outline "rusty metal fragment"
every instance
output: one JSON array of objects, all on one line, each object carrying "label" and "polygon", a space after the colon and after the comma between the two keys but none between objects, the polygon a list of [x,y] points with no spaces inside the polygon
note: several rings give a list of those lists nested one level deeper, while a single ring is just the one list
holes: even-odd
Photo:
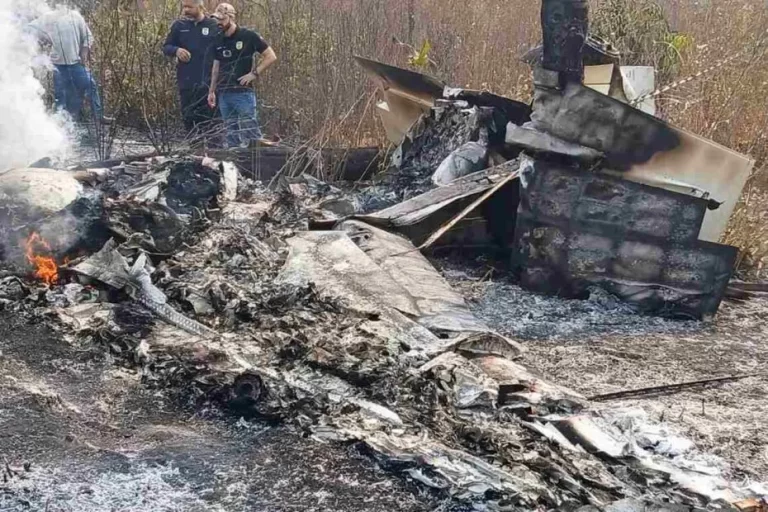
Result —
[{"label": "rusty metal fragment", "polygon": [[757,498],[751,498],[743,500],[734,503],[735,507],[742,512],[764,512],[768,511],[768,502],[765,498],[761,499]]}]

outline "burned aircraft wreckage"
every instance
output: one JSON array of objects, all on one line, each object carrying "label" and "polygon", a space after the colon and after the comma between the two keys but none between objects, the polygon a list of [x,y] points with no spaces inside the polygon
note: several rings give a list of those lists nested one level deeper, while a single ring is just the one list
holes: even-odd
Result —
[{"label": "burned aircraft wreckage", "polygon": [[[715,243],[721,238],[754,162],[748,158],[677,128],[629,104],[633,88],[624,83],[617,56],[602,42],[586,36],[585,4],[578,2],[543,2],[544,46],[526,55],[534,74],[534,100],[531,106],[483,92],[457,90],[423,76],[364,59],[357,59],[385,92],[379,110],[391,140],[400,145],[394,160],[400,165],[395,183],[445,185],[460,176],[480,180],[478,172],[494,173],[494,162],[519,175],[499,190],[498,198],[475,211],[484,218],[486,241],[509,250],[511,263],[517,268],[522,286],[534,291],[574,297],[584,296],[593,285],[602,287],[647,312],[701,318],[715,314],[731,277],[738,250]],[[586,68],[588,76],[604,76],[605,86],[582,84]],[[453,237],[471,236],[466,222],[453,228]],[[455,192],[465,198],[483,193],[483,186],[476,186],[472,193]],[[431,226],[433,232],[446,217],[440,217]],[[442,162],[434,173],[435,162]]]},{"label": "burned aircraft wreckage", "polygon": [[378,106],[388,134],[399,145],[384,178],[363,189],[331,185],[309,176],[277,176],[271,188],[246,178],[234,164],[198,157],[156,157],[105,168],[69,172],[19,168],[1,175],[4,270],[0,294],[4,310],[51,318],[68,337],[101,343],[126,365],[140,369],[147,384],[173,390],[193,401],[212,401],[236,412],[286,422],[319,442],[357,443],[382,466],[475,510],[684,510],[706,508],[764,510],[765,485],[729,481],[707,456],[666,440],[663,428],[615,411],[597,409],[578,393],[540,378],[516,362],[524,347],[498,334],[478,319],[419,249],[441,245],[492,249],[510,261],[523,288],[580,298],[598,286],[650,313],[698,318],[715,315],[732,273],[737,249],[718,244],[752,164],[749,159],[676,128],[626,103],[629,87],[615,86],[625,97],[615,98],[582,84],[585,63],[612,67],[611,80],[623,79],[615,55],[587,36],[585,1],[546,0],[543,7],[544,46],[533,54],[535,97],[531,106],[486,92],[453,89],[430,77],[365,59],[357,60],[381,87],[384,100]]}]

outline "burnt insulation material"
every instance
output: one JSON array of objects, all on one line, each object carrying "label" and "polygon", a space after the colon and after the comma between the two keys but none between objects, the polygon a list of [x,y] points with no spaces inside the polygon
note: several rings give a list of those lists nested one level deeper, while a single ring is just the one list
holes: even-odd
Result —
[{"label": "burnt insulation material", "polygon": [[220,175],[216,170],[203,166],[201,162],[194,160],[183,160],[173,166],[168,177],[165,193],[166,201],[169,207],[179,214],[192,214],[197,210],[204,211],[215,206],[216,198],[220,188]]},{"label": "burnt insulation material", "polygon": [[493,108],[463,108],[455,103],[450,103],[432,109],[413,129],[399,149],[401,156],[400,165],[391,178],[391,186],[401,201],[423,193],[433,188],[432,176],[439,166],[451,153],[469,142],[478,141],[486,144],[491,133],[505,129],[505,124],[497,128],[493,120]]}]

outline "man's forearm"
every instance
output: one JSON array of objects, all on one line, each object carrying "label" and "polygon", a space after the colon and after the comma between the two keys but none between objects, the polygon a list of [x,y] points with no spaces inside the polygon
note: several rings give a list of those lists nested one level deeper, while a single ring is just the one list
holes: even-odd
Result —
[{"label": "man's forearm", "polygon": [[211,81],[209,89],[210,92],[215,92],[216,90],[218,81],[220,64],[218,60],[214,60],[212,70],[211,77]]},{"label": "man's forearm", "polygon": [[277,61],[277,57],[275,53],[272,48],[268,48],[261,56],[261,58],[257,57],[254,58],[254,67],[253,72],[258,76],[262,74]]},{"label": "man's forearm", "polygon": [[179,48],[178,46],[171,44],[165,44],[163,47],[163,52],[166,56],[170,57],[174,57],[176,54]]},{"label": "man's forearm", "polygon": [[80,51],[80,56],[81,64],[87,66],[89,65],[90,53],[90,48],[86,47],[82,47]]}]

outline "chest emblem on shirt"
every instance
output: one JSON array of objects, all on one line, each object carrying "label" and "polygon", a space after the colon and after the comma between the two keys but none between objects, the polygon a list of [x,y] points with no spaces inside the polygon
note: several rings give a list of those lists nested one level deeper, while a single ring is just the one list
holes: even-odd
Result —
[{"label": "chest emblem on shirt", "polygon": [[226,58],[230,58],[232,57],[232,53],[231,50],[223,50],[222,53],[223,57]]},{"label": "chest emblem on shirt", "polygon": [[243,42],[241,41],[237,41],[236,44],[236,49],[238,50],[242,50],[243,48]]},{"label": "chest emblem on shirt", "polygon": [[203,29],[202,27],[202,33],[204,36],[208,36],[209,34],[209,29],[208,27],[204,27]]}]

